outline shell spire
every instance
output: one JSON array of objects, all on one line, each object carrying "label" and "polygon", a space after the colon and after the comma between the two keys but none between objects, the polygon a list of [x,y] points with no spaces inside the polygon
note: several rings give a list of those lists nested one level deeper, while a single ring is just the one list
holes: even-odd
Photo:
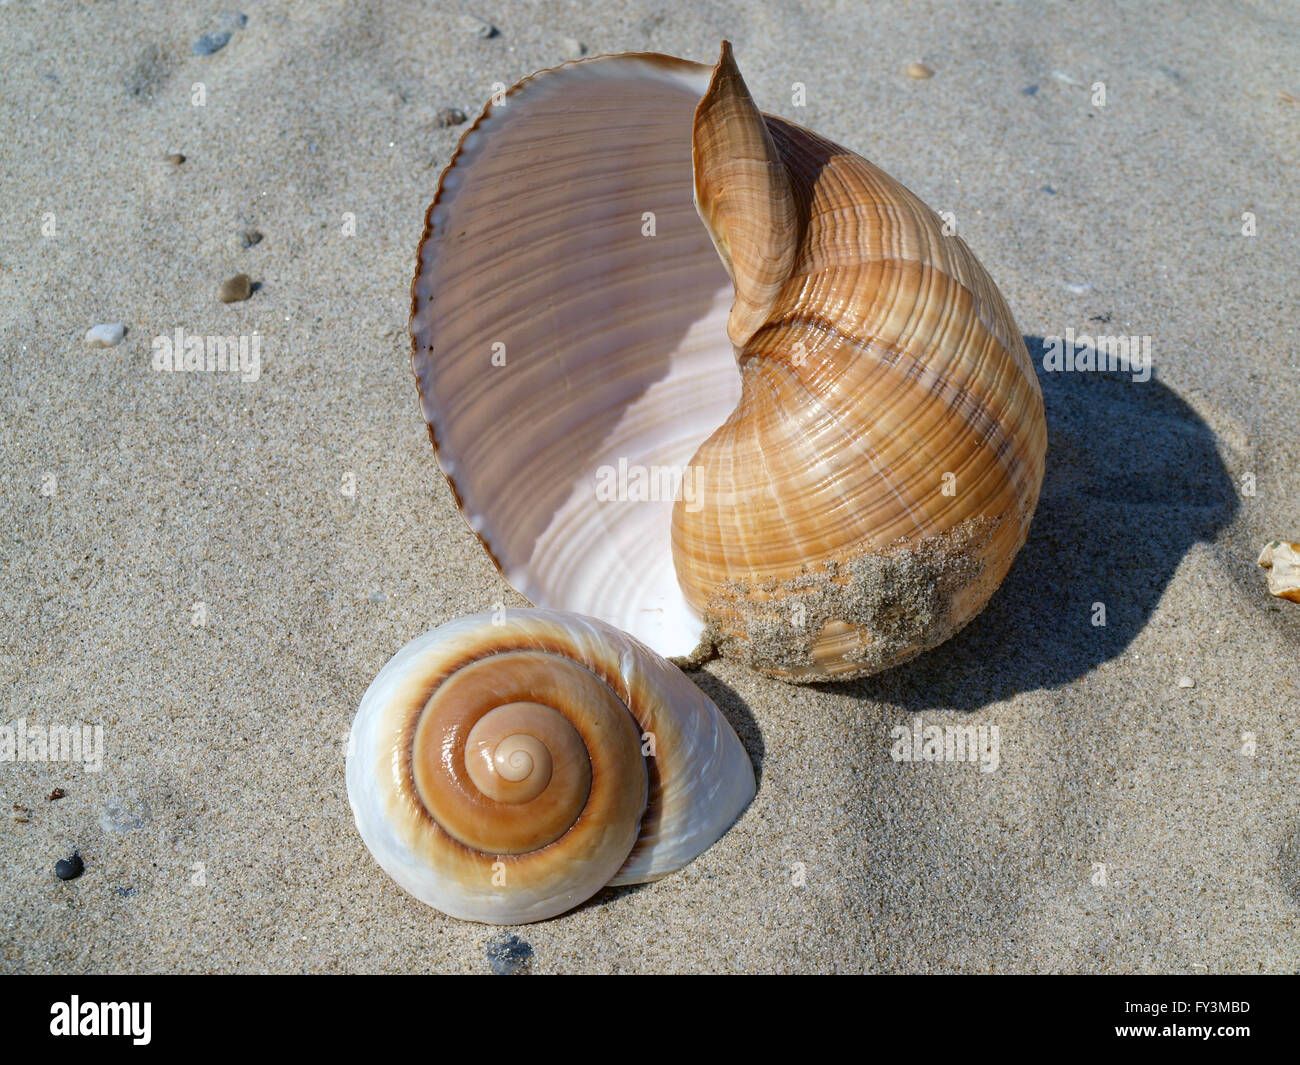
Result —
[{"label": "shell spire", "polygon": [[726,326],[732,343],[741,349],[766,321],[794,265],[799,243],[799,222],[787,169],[760,111],[756,106],[733,58],[730,42],[725,42],[707,91],[696,110],[693,131],[693,170],[696,207],[733,282],[736,297]]}]

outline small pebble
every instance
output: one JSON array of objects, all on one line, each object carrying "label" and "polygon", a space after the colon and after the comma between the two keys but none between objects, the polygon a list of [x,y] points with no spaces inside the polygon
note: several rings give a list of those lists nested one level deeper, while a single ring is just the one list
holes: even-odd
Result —
[{"label": "small pebble", "polygon": [[124,323],[104,323],[93,326],[85,335],[84,342],[90,348],[105,348],[115,346],[120,343],[125,335],[126,329]]},{"label": "small pebble", "polygon": [[909,78],[918,79],[928,79],[933,76],[934,71],[923,63],[915,62],[911,62],[905,69],[906,74]]},{"label": "small pebble", "polygon": [[246,249],[260,243],[263,238],[263,234],[259,230],[253,229],[245,229],[238,232],[238,240],[241,247]]},{"label": "small pebble", "polygon": [[137,889],[133,887],[115,887],[114,890],[119,897],[129,898],[137,893]]},{"label": "small pebble", "polygon": [[566,37],[563,41],[563,48],[566,58],[575,60],[580,58],[587,53],[587,48],[585,44],[572,37]]},{"label": "small pebble", "polygon": [[228,303],[243,301],[247,300],[251,294],[251,280],[247,274],[239,274],[222,282],[218,292],[218,297],[221,302]]},{"label": "small pebble", "polygon": [[435,125],[445,128],[463,124],[467,119],[465,112],[458,108],[443,108],[438,111],[435,117]]},{"label": "small pebble", "polygon": [[1040,87],[1036,84],[1031,84],[1021,90],[1022,94],[1028,96],[1036,96]]},{"label": "small pebble", "polygon": [[1049,195],[1056,195],[1057,191],[1052,186],[1048,185],[1041,186],[1041,191]]},{"label": "small pebble", "polygon": [[60,787],[55,787],[48,797],[48,801],[56,801],[66,796],[65,790]]},{"label": "small pebble", "polygon": [[1195,682],[1190,676],[1181,676],[1178,680],[1178,687],[1188,689],[1195,687]]},{"label": "small pebble", "polygon": [[186,156],[180,153],[170,153],[164,157],[166,161],[176,166],[182,165],[186,160]]},{"label": "small pebble", "polygon": [[467,14],[460,17],[459,24],[462,29],[482,39],[489,39],[495,37],[498,32],[497,28],[490,22],[471,14]]},{"label": "small pebble", "polygon": [[78,853],[74,852],[69,858],[59,860],[54,867],[55,875],[61,880],[70,880],[78,877],[84,872],[84,864]]},{"label": "small pebble", "polygon": [[232,35],[230,31],[222,31],[205,33],[196,40],[192,47],[192,54],[199,56],[209,56],[219,51],[229,43]]},{"label": "small pebble", "polygon": [[14,803],[11,813],[11,819],[18,823],[28,823],[31,812],[30,808],[25,807],[18,803]]},{"label": "small pebble", "polygon": [[530,944],[514,935],[500,937],[488,943],[485,952],[493,973],[497,975],[524,975],[529,973],[534,951]]}]

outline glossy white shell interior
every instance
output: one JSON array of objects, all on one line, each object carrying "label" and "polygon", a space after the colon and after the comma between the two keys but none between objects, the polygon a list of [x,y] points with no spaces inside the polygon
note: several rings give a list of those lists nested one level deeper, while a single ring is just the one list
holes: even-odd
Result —
[{"label": "glossy white shell interior", "polygon": [[[741,384],[725,325],[733,297],[730,281],[695,207],[691,158],[693,111],[709,84],[710,68],[665,57],[604,57],[542,72],[494,103],[462,142],[433,208],[413,293],[414,362],[425,417],[434,431],[439,463],[460,496],[463,512],[512,585],[534,604],[600,617],[670,657],[689,656],[700,642],[704,624],[684,599],[675,574],[670,540],[673,499],[649,485],[679,483],[698,446],[733,412]],[[601,478],[625,491],[625,498],[597,499]],[[512,445],[519,427],[526,425],[527,449]],[[659,500],[632,501],[643,488]]]}]

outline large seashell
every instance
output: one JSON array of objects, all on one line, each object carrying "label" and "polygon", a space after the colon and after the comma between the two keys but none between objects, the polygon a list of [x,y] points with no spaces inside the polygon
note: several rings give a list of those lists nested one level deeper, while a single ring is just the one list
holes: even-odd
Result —
[{"label": "large seashell", "polygon": [[1042,397],[1025,344],[1000,292],[965,244],[907,189],[861,157],[785,120],[758,112],[725,43],[716,69],[647,53],[599,57],[535,74],[492,102],[462,140],[428,213],[412,294],[413,368],[435,451],[466,518],[510,583],[533,603],[601,617],[669,656],[698,659],[714,646],[776,676],[799,681],[864,675],[899,663],[949,638],[986,604],[1024,542],[1041,487],[1046,439]]},{"label": "large seashell", "polygon": [[746,753],[721,712],[679,670],[625,634],[598,620],[528,608],[460,618],[411,641],[384,666],[363,697],[353,725],[347,760],[348,795],[360,834],[380,865],[410,894],[454,917],[496,925],[546,920],[578,905],[605,886],[653,881],[689,863],[725,833],[755,794],[754,774]]}]

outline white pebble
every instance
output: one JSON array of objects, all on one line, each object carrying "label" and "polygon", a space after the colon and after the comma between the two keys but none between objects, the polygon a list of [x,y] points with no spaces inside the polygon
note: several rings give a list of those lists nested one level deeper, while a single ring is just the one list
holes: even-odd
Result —
[{"label": "white pebble", "polygon": [[123,323],[105,323],[93,326],[86,334],[84,339],[87,346],[94,348],[105,348],[115,346],[121,342],[125,335],[127,329]]},{"label": "white pebble", "polygon": [[467,13],[461,16],[458,21],[460,26],[464,31],[483,39],[488,39],[497,35],[497,28],[490,22],[475,15]]},{"label": "white pebble", "polygon": [[1178,688],[1195,688],[1195,681],[1188,676],[1181,676],[1178,681]]}]

